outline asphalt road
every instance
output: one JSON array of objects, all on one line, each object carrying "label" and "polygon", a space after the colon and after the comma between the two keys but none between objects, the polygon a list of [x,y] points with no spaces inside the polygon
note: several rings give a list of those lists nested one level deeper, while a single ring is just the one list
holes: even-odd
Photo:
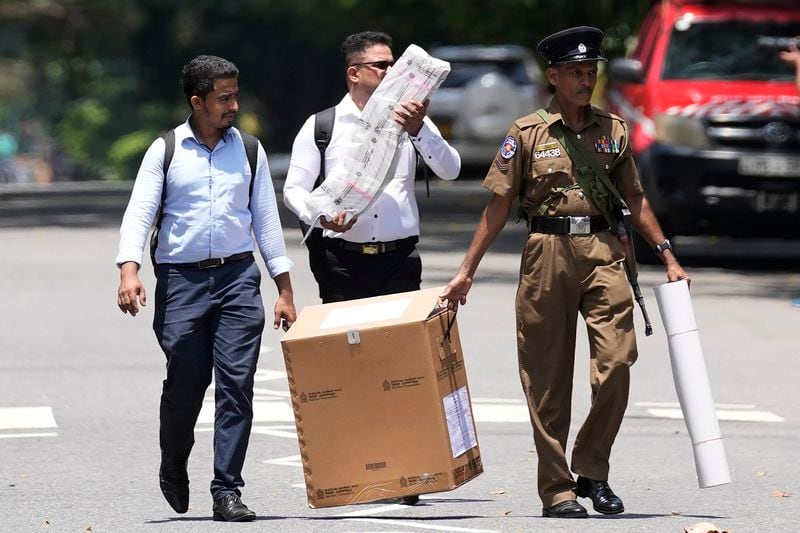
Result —
[{"label": "asphalt road", "polygon": [[[426,496],[416,508],[373,504],[315,510],[307,508],[292,421],[256,419],[245,471],[244,501],[258,513],[258,522],[236,528],[257,531],[311,532],[542,531],[677,532],[704,521],[736,533],[797,531],[800,419],[797,408],[800,379],[800,309],[791,305],[800,292],[796,246],[790,243],[767,244],[765,251],[745,257],[721,241],[685,242],[682,257],[693,275],[692,295],[733,482],[713,489],[698,489],[686,425],[676,416],[675,395],[666,342],[651,289],[665,277],[659,268],[643,267],[641,279],[656,333],[645,338],[637,310],[640,357],[634,368],[630,405],[612,456],[611,485],[624,500],[627,512],[614,518],[596,515],[584,522],[543,520],[535,488],[536,458],[516,368],[513,305],[522,228],[511,223],[483,262],[468,304],[458,314],[472,397],[485,413],[476,419],[485,473],[454,491]],[[191,507],[186,515],[173,514],[158,490],[157,415],[164,361],[151,330],[152,306],[135,319],[121,314],[114,305],[118,275],[113,263],[125,190],[99,196],[84,192],[70,201],[0,196],[0,417],[0,531],[211,531],[226,527],[210,521],[211,425],[202,414],[190,463]],[[476,182],[433,184],[430,200],[418,189],[423,220],[422,251],[425,287],[445,285],[457,267],[485,199]],[[285,399],[288,392],[277,332],[266,331],[256,384],[257,413]],[[284,216],[298,309],[318,301],[293,222]],[[586,413],[589,400],[586,336],[579,324],[573,417],[575,427]],[[271,306],[274,289],[268,279],[263,287],[266,305]],[[151,269],[145,266],[143,277],[152,295]]]}]

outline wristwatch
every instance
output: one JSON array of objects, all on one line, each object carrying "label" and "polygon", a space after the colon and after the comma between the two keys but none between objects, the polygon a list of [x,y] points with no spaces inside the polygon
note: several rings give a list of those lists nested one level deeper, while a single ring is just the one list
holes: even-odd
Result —
[{"label": "wristwatch", "polygon": [[665,239],[664,241],[654,246],[653,249],[654,253],[659,255],[663,253],[663,252],[667,250],[671,250],[672,248],[671,241],[670,243],[669,239]]}]

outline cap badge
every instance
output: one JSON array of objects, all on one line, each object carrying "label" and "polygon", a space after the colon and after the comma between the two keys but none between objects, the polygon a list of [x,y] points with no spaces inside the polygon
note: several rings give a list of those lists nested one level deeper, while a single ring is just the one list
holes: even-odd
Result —
[{"label": "cap badge", "polygon": [[587,48],[584,43],[580,43],[578,46],[578,52],[582,54],[587,52]]}]

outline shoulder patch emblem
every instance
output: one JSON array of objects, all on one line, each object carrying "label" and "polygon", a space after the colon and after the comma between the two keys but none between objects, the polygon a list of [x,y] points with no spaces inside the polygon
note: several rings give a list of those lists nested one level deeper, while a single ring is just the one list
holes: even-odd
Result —
[{"label": "shoulder patch emblem", "polygon": [[500,154],[504,159],[509,160],[515,155],[517,147],[517,142],[514,137],[509,135],[505,138],[501,147]]}]

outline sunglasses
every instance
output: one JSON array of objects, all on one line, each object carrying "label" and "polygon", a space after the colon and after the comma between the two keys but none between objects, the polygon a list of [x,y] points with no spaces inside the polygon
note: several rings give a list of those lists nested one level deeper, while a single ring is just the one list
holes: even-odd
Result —
[{"label": "sunglasses", "polygon": [[393,60],[383,60],[379,61],[375,61],[356,63],[351,64],[351,66],[371,66],[376,68],[380,70],[385,70],[394,65],[395,61]]}]

